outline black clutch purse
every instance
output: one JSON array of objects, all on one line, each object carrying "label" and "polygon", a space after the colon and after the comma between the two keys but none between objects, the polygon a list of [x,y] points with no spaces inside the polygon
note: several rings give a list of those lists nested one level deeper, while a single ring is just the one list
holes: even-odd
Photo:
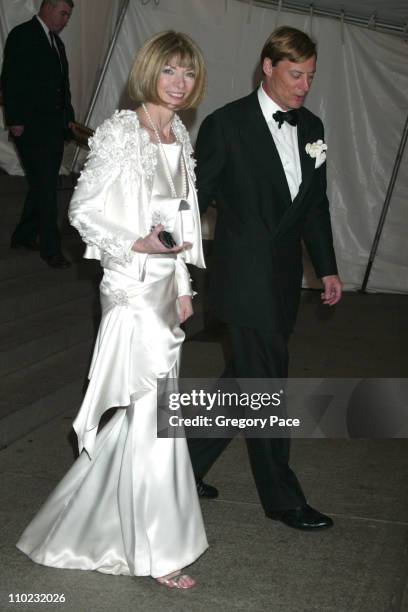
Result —
[{"label": "black clutch purse", "polygon": [[160,232],[159,231],[158,237],[160,241],[165,247],[170,249],[176,246],[178,246],[177,245],[171,233],[168,232],[164,230]]}]

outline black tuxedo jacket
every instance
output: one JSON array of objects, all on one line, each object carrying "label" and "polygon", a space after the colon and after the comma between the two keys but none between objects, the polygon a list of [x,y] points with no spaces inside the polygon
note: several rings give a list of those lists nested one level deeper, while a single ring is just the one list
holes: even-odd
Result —
[{"label": "black tuxedo jacket", "polygon": [[262,113],[256,91],[246,97],[231,103],[216,111],[205,119],[200,129],[196,145],[198,197],[201,211],[205,211],[212,202],[216,201],[217,213],[212,268],[210,272],[210,299],[215,312],[222,320],[242,326],[290,333],[295,321],[299,303],[302,277],[302,262],[301,239],[305,243],[318,277],[337,273],[326,188],[326,164],[315,170],[315,160],[305,153],[305,145],[324,138],[322,121],[306,109],[301,107],[298,128],[298,141],[302,172],[302,182],[297,196],[292,203],[284,170],[272,136]]},{"label": "black tuxedo jacket", "polygon": [[49,42],[48,38],[37,18],[33,17],[30,21],[18,25],[9,33],[5,47],[1,83],[4,99],[6,125],[24,125],[30,133],[40,131],[46,139],[47,127],[62,123],[64,129],[74,118],[74,112],[72,107],[69,81],[68,66],[64,45],[61,39],[55,35],[60,57],[59,61]]}]

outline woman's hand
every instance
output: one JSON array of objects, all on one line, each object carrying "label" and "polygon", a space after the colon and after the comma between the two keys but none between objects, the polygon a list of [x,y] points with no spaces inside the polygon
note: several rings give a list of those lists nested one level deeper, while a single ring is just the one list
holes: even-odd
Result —
[{"label": "woman's hand", "polygon": [[191,247],[191,244],[186,242],[181,245],[170,248],[164,246],[158,237],[159,233],[164,230],[164,226],[160,224],[153,228],[149,234],[143,238],[139,238],[133,245],[132,250],[136,252],[149,254],[178,253],[186,249]]},{"label": "woman's hand", "polygon": [[180,323],[184,323],[187,319],[193,315],[192,299],[190,295],[184,295],[179,297],[178,296],[179,315]]}]

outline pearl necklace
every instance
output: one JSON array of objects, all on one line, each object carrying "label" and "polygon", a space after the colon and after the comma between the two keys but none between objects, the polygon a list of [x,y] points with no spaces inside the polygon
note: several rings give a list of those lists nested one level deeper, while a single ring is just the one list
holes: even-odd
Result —
[{"label": "pearl necklace", "polygon": [[[180,162],[182,182],[182,193],[178,197],[175,187],[170,168],[163,144],[162,144],[159,133],[144,103],[142,103],[142,107],[151,128],[155,135],[164,164],[165,173],[171,192],[173,198],[177,198],[186,199],[187,195],[187,178],[186,169],[183,157],[183,152],[181,152],[180,158]],[[177,138],[172,126],[171,124],[171,129],[178,143]]]}]

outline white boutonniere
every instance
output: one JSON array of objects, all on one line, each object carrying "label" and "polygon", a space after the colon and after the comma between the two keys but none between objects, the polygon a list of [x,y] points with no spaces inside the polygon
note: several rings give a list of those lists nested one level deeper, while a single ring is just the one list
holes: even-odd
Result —
[{"label": "white boutonniere", "polygon": [[315,142],[306,144],[305,150],[308,155],[312,158],[316,159],[315,165],[315,169],[319,168],[325,161],[326,157],[327,145],[323,142],[324,141],[320,139]]}]

